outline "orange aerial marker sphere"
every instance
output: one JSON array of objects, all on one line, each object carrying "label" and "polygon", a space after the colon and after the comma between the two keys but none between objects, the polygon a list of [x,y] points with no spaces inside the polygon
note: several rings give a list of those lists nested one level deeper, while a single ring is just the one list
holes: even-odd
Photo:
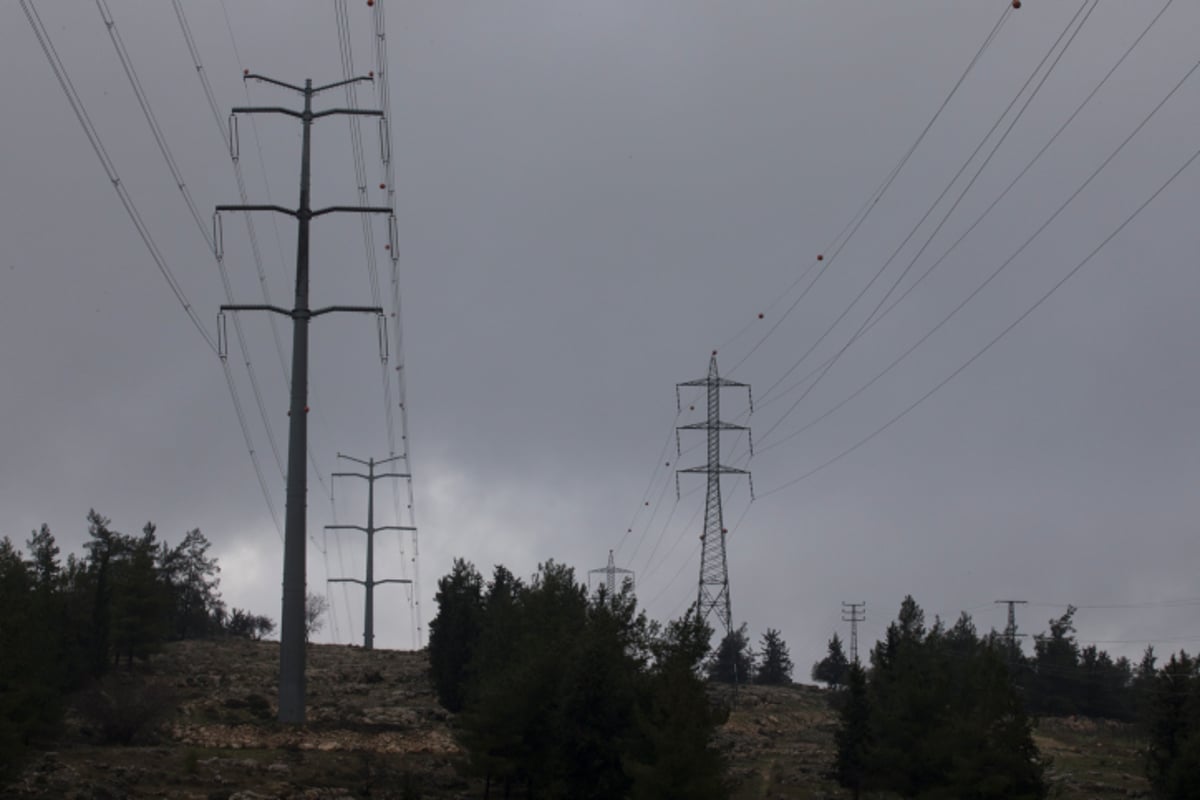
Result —
[{"label": "orange aerial marker sphere", "polygon": [[386,189],[386,184],[384,183],[380,183],[379,186],[380,189]]},{"label": "orange aerial marker sphere", "polygon": [[251,72],[247,69],[244,69],[243,72],[244,76],[248,76],[250,73]]},{"label": "orange aerial marker sphere", "polygon": [[367,6],[370,7],[374,5],[374,0],[367,0]]},{"label": "orange aerial marker sphere", "polygon": [[728,529],[726,528],[722,528],[721,532],[723,533],[721,534],[726,534],[728,533]]},{"label": "orange aerial marker sphere", "polygon": [[823,254],[818,254],[817,256],[817,260],[819,261],[823,261]]},{"label": "orange aerial marker sphere", "polygon": [[305,413],[308,413],[310,410],[309,406],[305,406]]},{"label": "orange aerial marker sphere", "polygon": [[385,250],[390,250],[390,244],[385,244],[384,247]]},{"label": "orange aerial marker sphere", "polygon": [[717,350],[714,349],[712,352],[712,355],[715,356],[717,355]]},{"label": "orange aerial marker sphere", "polygon": [[368,74],[368,77],[373,78],[375,73],[374,72],[372,69]]},{"label": "orange aerial marker sphere", "polygon": [[1021,0],[1012,0],[1012,7],[1015,9],[1020,9],[1021,7]]},{"label": "orange aerial marker sphere", "polygon": [[758,319],[764,319],[764,314],[760,312],[758,315]]}]

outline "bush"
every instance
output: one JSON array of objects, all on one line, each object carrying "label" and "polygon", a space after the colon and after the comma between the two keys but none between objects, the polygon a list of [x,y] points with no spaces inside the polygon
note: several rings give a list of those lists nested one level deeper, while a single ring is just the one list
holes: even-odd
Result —
[{"label": "bush", "polygon": [[98,681],[79,695],[76,702],[77,709],[88,724],[88,732],[101,743],[127,745],[153,743],[156,739],[157,730],[175,705],[172,693],[163,687],[147,683],[137,676],[125,674],[112,674]]}]

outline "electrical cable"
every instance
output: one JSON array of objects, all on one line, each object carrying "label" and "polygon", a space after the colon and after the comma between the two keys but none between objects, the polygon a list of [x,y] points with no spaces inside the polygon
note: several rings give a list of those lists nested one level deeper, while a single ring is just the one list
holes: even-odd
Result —
[{"label": "electrical cable", "polygon": [[994,270],[944,318],[898,356],[886,367],[853,393],[801,428],[774,442],[760,446],[760,452],[764,452],[802,433],[833,413],[888,373],[947,323],[964,307],[981,292],[1031,244],[1091,183],[1104,170],[1170,99],[1200,66],[1199,60],[1118,146],[1021,246]]},{"label": "electrical cable", "polygon": [[[940,382],[896,415],[848,448],[798,477],[763,493],[762,498],[802,481],[830,466],[856,450],[897,422],[961,373],[1016,327],[1079,271],[1167,188],[1200,156],[1199,149],[1094,249],[1015,320],[994,337],[982,348]],[[1122,144],[1080,188],[1068,199],[1068,203],[1107,165],[1124,146],[1149,120],[1200,66],[1199,61]],[[1013,259],[1065,208],[1065,204],[1027,240],[1009,260]]]},{"label": "electrical cable", "polygon": [[[935,261],[902,293],[869,322],[864,330],[864,334],[873,328],[913,291],[932,271],[942,264],[1008,194],[1041,158],[1096,95],[1144,38],[1175,0],[1167,0],[1161,9],[1091,91],[1021,171],[942,255]],[[786,436],[783,441],[798,435],[833,413],[870,386],[868,383],[804,426]],[[773,400],[788,394],[822,371],[833,360],[832,356],[795,383],[770,400],[760,403],[763,408],[770,405]],[[762,449],[767,450],[782,442],[778,441]]]},{"label": "electrical cable", "polygon": [[[819,272],[812,282],[739,361],[726,374],[731,374],[749,358],[778,328],[782,323],[796,308],[820,278],[834,262],[844,247],[854,236],[886,193],[951,101],[1005,24],[1011,11],[1011,6],[1007,4],[975,54],[938,108],[900,160],[847,225],[851,229],[845,238],[830,255],[825,267]],[[796,286],[804,276],[791,285]]]},{"label": "electrical cable", "polygon": [[[192,322],[214,354],[219,355],[219,347],[200,321],[151,236],[118,174],[60,58],[32,0],[20,0],[21,7],[75,115],[148,252]],[[258,483],[280,540],[283,536],[278,514],[263,474],[233,377],[226,360],[220,359],[239,425]]]},{"label": "electrical cable", "polygon": [[[158,148],[191,215],[217,265],[227,304],[235,303],[227,269],[212,232],[201,216],[151,106],[106,0],[96,0],[96,4],[125,73],[154,138]],[[234,325],[255,400],[269,444],[281,477],[286,475],[279,448],[266,409],[257,376],[253,368],[239,316],[234,314]]]},{"label": "electrical cable", "polygon": [[[172,0],[178,22],[219,135],[225,141],[226,132],[218,104],[181,2],[177,0]],[[243,212],[263,303],[267,305],[272,304],[257,235],[251,212]],[[272,314],[268,319],[285,385],[290,384],[290,374],[275,318]],[[240,161],[230,149],[230,158],[233,168],[242,205],[249,205],[248,194]],[[329,489],[313,453],[311,442],[306,442],[306,454],[315,476],[324,491]],[[319,420],[324,418],[315,388],[310,386],[309,391]],[[237,60],[240,61],[231,21],[226,10],[225,18]],[[269,200],[271,195],[264,164],[263,178]],[[282,266],[282,246],[276,225],[276,239],[279,246]],[[257,129],[251,116],[256,145],[258,141]],[[234,313],[235,329],[240,331],[237,313]],[[260,143],[258,148],[259,160],[264,162]],[[248,101],[249,97],[248,88],[244,87]]]},{"label": "electrical cable", "polygon": [[[938,196],[870,280],[800,357],[763,395],[763,405],[771,400],[773,391],[804,362],[862,299],[917,233],[975,159],[1052,55],[1089,3],[1093,11],[1098,0],[1085,0],[1014,96]],[[838,351],[817,377],[783,415],[761,435],[765,440],[815,387],[841,356],[862,334],[864,329],[901,282],[956,209],[1009,134],[1058,62],[1056,59],[992,150],[914,257],[854,334]],[[1073,33],[1059,56],[1059,60],[1074,39]],[[1090,10],[1075,30],[1076,35],[1090,15]]]}]

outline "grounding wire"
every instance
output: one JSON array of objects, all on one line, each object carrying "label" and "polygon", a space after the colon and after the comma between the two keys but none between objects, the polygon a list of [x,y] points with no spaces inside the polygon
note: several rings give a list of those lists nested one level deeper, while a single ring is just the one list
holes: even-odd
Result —
[{"label": "grounding wire", "polygon": [[[219,349],[198,318],[148,231],[120,178],[65,68],[32,0],[20,0],[21,7],[75,115],[124,207],[156,265],[194,325],[214,353],[219,356]],[[282,542],[282,527],[253,444],[246,418],[229,365],[225,359],[220,359],[241,432],[260,488],[278,535]]]},{"label": "grounding wire", "polygon": [[[815,388],[841,357],[864,333],[878,317],[881,310],[959,206],[1022,117],[1097,6],[1098,0],[1091,0],[1091,6],[1036,85],[957,197],[915,254],[849,339],[823,364],[815,378],[784,413],[761,435],[765,441]],[[1086,0],[1018,92],[946,187],[906,238],[887,260],[876,277],[893,261],[971,163],[1041,70],[1089,1]],[[811,349],[793,366],[792,371],[813,351]],[[851,307],[864,295],[865,289],[851,302]]]},{"label": "grounding wire", "polygon": [[[796,484],[825,469],[861,447],[905,416],[960,374],[1030,315],[1055,292],[1075,275],[1167,188],[1200,156],[1198,149],[1161,185],[1094,249],[1015,320],[1006,327],[983,347],[936,385],[896,415],[848,448],[803,474],[760,495],[764,497]],[[1010,259],[1014,258],[1052,221],[1053,217],[1027,240]],[[1184,81],[1200,67],[1200,61],[1188,73]],[[1150,115],[1154,114],[1165,102],[1165,97]],[[1169,93],[1168,98],[1182,85],[1182,81]],[[1149,116],[1139,125],[1138,130],[1149,120]],[[1112,160],[1112,155],[1105,163]]]}]

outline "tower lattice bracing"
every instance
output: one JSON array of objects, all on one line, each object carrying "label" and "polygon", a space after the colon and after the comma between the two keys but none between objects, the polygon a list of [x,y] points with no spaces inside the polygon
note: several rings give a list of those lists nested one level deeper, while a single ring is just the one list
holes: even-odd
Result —
[{"label": "tower lattice bracing", "polygon": [[[723,520],[720,478],[722,474],[743,474],[751,477],[748,471],[720,464],[721,438],[721,431],[748,431],[748,427],[720,420],[720,392],[721,388],[746,387],[750,412],[754,409],[749,385],[719,377],[716,356],[715,350],[711,357],[707,378],[677,384],[677,405],[681,408],[679,387],[705,387],[707,398],[706,421],[677,427],[677,452],[681,452],[678,430],[703,430],[707,432],[707,462],[705,466],[677,470],[677,497],[679,493],[679,473],[699,473],[707,475],[704,530],[701,536],[702,550],[697,601],[697,612],[703,621],[715,612],[727,636],[733,631],[726,547],[727,530]],[[751,479],[750,490],[753,499],[753,484]],[[753,451],[751,442],[748,438],[751,455]]]},{"label": "tower lattice bracing", "polygon": [[618,575],[628,575],[629,577],[621,580],[628,580],[632,583],[635,574],[631,570],[617,567],[615,563],[613,550],[609,550],[607,567],[589,570],[589,577],[594,574],[604,575],[604,582],[606,593],[606,598],[610,599],[615,597],[621,587],[618,584]]}]

